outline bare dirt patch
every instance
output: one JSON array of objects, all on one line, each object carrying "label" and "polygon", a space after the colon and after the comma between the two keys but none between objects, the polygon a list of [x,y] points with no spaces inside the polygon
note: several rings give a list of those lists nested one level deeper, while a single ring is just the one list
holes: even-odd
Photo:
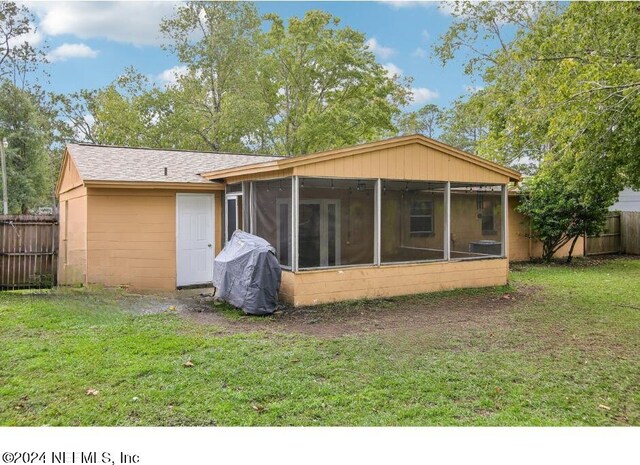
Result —
[{"label": "bare dirt patch", "polygon": [[[267,317],[244,316],[239,310],[232,310],[224,304],[201,300],[197,306],[191,309],[187,304],[179,313],[185,317],[201,323],[219,326],[230,332],[263,331],[283,333],[291,333],[330,338],[375,332],[422,331],[429,330],[442,332],[454,328],[458,331],[493,327],[505,325],[508,315],[516,301],[526,297],[528,290],[519,291],[491,289],[472,293],[456,293],[424,295],[401,298],[351,302],[293,309],[286,307]],[[195,302],[199,299],[192,297]]]}]

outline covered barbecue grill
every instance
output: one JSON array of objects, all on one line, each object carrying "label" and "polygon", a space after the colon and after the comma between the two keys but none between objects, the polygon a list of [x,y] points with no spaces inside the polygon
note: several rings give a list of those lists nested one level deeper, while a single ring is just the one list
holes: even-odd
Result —
[{"label": "covered barbecue grill", "polygon": [[240,230],[236,230],[227,244],[214,261],[213,283],[216,288],[216,295],[219,299],[243,310],[246,314],[263,315],[271,314],[275,311],[281,279],[281,268],[275,254],[275,250],[268,242],[263,239]]}]

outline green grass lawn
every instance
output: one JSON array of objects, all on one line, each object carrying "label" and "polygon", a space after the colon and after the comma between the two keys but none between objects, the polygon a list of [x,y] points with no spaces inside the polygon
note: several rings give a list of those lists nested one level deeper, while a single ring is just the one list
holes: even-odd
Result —
[{"label": "green grass lawn", "polygon": [[[0,421],[2,425],[631,425],[640,425],[640,260],[613,260],[594,265],[587,262],[573,266],[520,265],[511,275],[511,287],[386,300],[379,304],[386,308],[434,301],[445,308],[457,300],[501,304],[500,310],[484,316],[480,307],[478,322],[446,322],[434,327],[377,331],[333,337],[324,337],[263,329],[265,318],[253,329],[232,332],[169,312],[150,315],[131,314],[118,293],[69,290],[44,294],[0,293]],[[238,317],[228,310],[224,318],[231,320]],[[99,391],[97,395],[87,395],[88,388]]]}]

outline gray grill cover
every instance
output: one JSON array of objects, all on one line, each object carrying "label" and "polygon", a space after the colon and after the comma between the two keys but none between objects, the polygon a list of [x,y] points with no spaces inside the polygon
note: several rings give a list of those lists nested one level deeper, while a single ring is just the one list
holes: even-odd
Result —
[{"label": "gray grill cover", "polygon": [[275,250],[268,242],[261,238],[242,231],[236,230],[227,244],[214,261],[213,283],[216,288],[216,296],[234,306],[240,308],[247,314],[264,315],[273,313],[276,309],[278,293],[281,280],[281,267],[275,255]]}]

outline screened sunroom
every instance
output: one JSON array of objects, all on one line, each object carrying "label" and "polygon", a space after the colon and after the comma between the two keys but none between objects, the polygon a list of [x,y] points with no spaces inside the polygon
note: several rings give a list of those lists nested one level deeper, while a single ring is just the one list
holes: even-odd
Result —
[{"label": "screened sunroom", "polygon": [[210,179],[225,182],[224,219],[226,239],[238,228],[264,238],[273,245],[284,269],[282,297],[298,306],[344,299],[379,297],[460,287],[472,287],[505,284],[507,276],[507,185],[519,179],[519,173],[420,136],[411,136],[324,153],[252,165],[237,169],[202,174]]},{"label": "screened sunroom", "polygon": [[343,267],[496,258],[505,255],[504,240],[506,188],[500,185],[383,179],[361,179],[302,177],[281,178],[227,185],[225,199],[226,240],[237,229],[242,229],[265,239],[273,245],[283,269],[297,271]]}]

